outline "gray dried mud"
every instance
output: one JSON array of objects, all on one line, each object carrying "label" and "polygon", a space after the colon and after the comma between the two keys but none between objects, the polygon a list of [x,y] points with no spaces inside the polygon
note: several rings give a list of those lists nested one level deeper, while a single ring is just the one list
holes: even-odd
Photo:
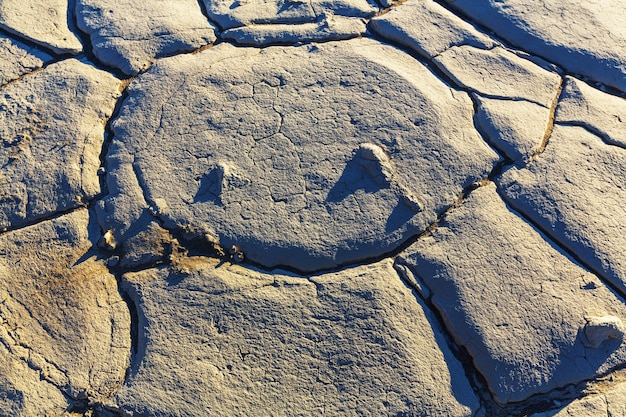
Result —
[{"label": "gray dried mud", "polygon": [[4,0],[0,10],[0,416],[239,416],[262,415],[309,416],[612,416],[625,414],[626,230],[626,160],[625,7],[617,0],[602,3],[567,0],[557,8],[524,0],[292,1],[188,0],[176,1]]}]

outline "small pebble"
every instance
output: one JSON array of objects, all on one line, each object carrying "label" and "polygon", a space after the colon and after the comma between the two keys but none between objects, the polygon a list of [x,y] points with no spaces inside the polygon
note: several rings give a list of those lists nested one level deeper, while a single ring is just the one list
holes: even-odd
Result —
[{"label": "small pebble", "polygon": [[114,267],[118,265],[120,260],[121,259],[117,256],[112,256],[114,257],[108,258],[107,262],[107,266],[110,267]]}]

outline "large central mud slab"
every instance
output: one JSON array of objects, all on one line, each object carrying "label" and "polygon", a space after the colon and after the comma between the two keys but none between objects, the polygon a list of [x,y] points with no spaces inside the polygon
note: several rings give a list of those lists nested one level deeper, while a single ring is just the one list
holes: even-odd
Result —
[{"label": "large central mud slab", "polygon": [[109,159],[111,193],[100,209],[100,221],[121,237],[142,213],[136,204],[140,186],[150,207],[165,223],[166,227],[216,236],[223,246],[238,245],[249,259],[269,267],[283,265],[307,271],[327,268],[385,254],[431,224],[440,212],[453,203],[464,187],[486,176],[498,158],[474,130],[472,102],[466,94],[449,88],[428,69],[397,49],[369,40],[358,40],[292,48],[237,48],[224,44],[201,53],[163,60],[130,87],[129,95],[114,126],[114,138]]}]

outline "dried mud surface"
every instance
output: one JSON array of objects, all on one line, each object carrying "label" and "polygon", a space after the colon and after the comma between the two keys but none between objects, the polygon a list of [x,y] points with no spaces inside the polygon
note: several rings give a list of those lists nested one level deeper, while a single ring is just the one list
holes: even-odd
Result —
[{"label": "dried mud surface", "polygon": [[613,416],[626,414],[626,250],[626,31],[626,7],[616,0],[603,3],[569,0],[558,7],[521,0],[461,0],[215,1],[10,0],[0,4],[0,416],[314,416]]}]

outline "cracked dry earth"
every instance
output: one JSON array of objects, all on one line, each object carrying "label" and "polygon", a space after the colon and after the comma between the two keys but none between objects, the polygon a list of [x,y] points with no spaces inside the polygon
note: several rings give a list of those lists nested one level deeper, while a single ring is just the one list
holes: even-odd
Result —
[{"label": "cracked dry earth", "polygon": [[525,0],[292,0],[0,0],[0,416],[534,416],[626,416],[626,32],[626,7],[621,0],[540,2]]}]

